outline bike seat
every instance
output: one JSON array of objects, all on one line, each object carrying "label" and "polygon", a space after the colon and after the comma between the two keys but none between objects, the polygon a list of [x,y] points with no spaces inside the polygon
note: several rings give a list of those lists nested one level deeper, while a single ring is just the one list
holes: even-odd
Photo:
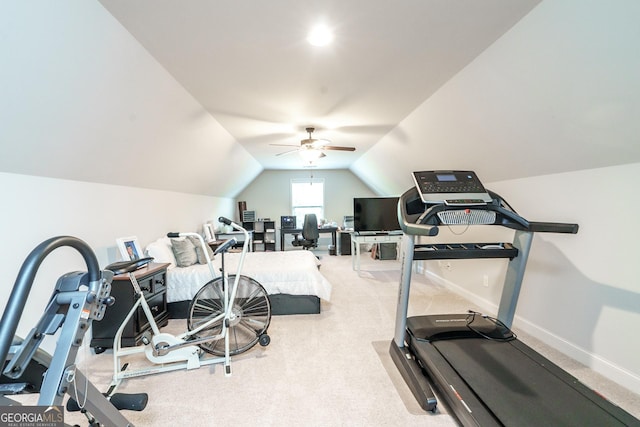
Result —
[{"label": "bike seat", "polygon": [[214,256],[220,253],[224,253],[228,251],[230,249],[237,243],[237,239],[234,237],[224,241],[221,245],[218,246],[214,252]]},{"label": "bike seat", "polygon": [[135,259],[137,260],[121,261],[115,262],[105,267],[105,270],[110,270],[116,275],[132,272],[144,266],[153,261],[154,257],[144,257],[146,258]]}]

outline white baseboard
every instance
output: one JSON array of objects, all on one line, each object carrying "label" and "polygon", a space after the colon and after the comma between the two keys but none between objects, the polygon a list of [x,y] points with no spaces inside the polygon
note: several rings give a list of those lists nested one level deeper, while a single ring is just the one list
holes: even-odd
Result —
[{"label": "white baseboard", "polygon": [[518,328],[557,350],[588,367],[598,373],[635,393],[640,395],[640,377],[608,360],[597,354],[588,351],[560,337],[545,329],[538,326],[523,318],[516,316],[515,322]]},{"label": "white baseboard", "polygon": [[[596,354],[588,351],[567,341],[527,320],[516,315],[514,319],[514,325],[519,329],[527,333],[546,344],[588,367],[598,373],[635,393],[640,395],[640,377],[635,374]],[[496,313],[498,309],[497,305],[444,278],[419,266],[416,270],[417,273],[423,274],[435,283],[443,286],[472,301],[484,311],[491,313]]]}]

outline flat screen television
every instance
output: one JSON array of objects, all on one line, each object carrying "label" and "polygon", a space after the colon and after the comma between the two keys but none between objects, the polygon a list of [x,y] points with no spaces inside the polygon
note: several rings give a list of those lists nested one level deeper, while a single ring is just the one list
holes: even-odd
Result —
[{"label": "flat screen television", "polygon": [[354,231],[359,232],[386,232],[397,231],[401,229],[398,221],[397,208],[399,197],[374,197],[372,198],[354,198]]}]

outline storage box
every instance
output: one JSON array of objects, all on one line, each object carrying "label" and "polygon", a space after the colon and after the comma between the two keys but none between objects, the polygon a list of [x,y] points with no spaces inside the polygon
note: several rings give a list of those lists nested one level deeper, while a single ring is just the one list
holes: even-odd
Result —
[{"label": "storage box", "polygon": [[379,243],[376,254],[376,258],[383,260],[395,260],[397,257],[397,243]]}]

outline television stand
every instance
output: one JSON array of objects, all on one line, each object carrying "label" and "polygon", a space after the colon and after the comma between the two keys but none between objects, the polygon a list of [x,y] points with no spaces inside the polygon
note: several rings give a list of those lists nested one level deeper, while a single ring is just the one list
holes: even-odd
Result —
[{"label": "television stand", "polygon": [[383,243],[392,243],[399,244],[402,240],[403,234],[385,232],[373,232],[368,234],[358,233],[351,233],[352,251],[351,250],[352,264],[352,269],[359,273],[360,269],[360,245],[364,243],[378,244]]}]

